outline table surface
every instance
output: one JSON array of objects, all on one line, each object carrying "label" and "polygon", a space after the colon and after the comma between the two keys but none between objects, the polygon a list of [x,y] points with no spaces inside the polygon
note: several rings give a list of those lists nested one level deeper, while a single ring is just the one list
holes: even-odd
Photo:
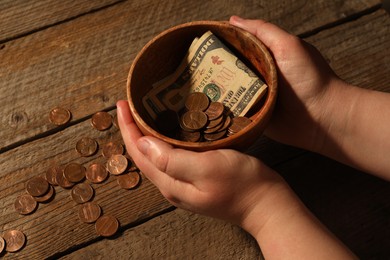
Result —
[{"label": "table surface", "polygon": [[[22,230],[27,238],[26,245],[16,253],[3,252],[0,257],[23,259],[105,259],[110,257],[116,259],[248,259],[261,258],[260,250],[253,238],[239,228],[228,223],[184,211],[171,206],[147,179],[143,178],[140,186],[132,190],[119,189],[114,175],[102,184],[93,184],[95,191],[94,201],[102,207],[103,213],[115,215],[120,223],[120,230],[114,238],[107,239],[97,236],[93,224],[84,224],[77,218],[78,205],[70,198],[70,191],[56,186],[54,199],[48,203],[40,203],[37,210],[29,215],[19,215],[14,208],[15,199],[25,192],[25,183],[34,176],[42,176],[50,166],[76,162],[87,166],[94,162],[104,162],[100,148],[110,140],[123,141],[116,126],[101,132],[90,126],[91,116],[98,111],[108,111],[113,117],[116,113],[115,102],[126,97],[126,78],[132,61],[139,50],[154,36],[165,29],[181,23],[197,20],[227,20],[233,13],[245,17],[266,19],[299,36],[317,47],[340,77],[353,84],[366,88],[390,92],[390,16],[382,9],[380,0],[345,1],[341,0],[234,1],[178,0],[174,1],[140,0],[65,0],[61,1],[45,0],[36,1],[0,0],[0,116],[1,120],[0,145],[0,236],[10,229]],[[362,259],[384,259],[390,257],[390,185],[386,182],[316,154],[280,144],[261,136],[250,152],[264,161],[283,175],[310,210],[334,233]],[[80,157],[75,150],[75,142],[86,136],[97,139],[100,149],[93,157]],[[57,106],[68,108],[72,114],[72,120],[64,127],[56,127],[47,120],[50,110]]]}]

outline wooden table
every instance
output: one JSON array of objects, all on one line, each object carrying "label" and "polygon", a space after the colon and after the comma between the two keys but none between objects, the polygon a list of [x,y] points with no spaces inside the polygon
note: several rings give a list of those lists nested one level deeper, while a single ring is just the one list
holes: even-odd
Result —
[{"label": "wooden table", "polygon": [[[25,184],[32,176],[42,176],[51,165],[65,165],[70,162],[77,162],[87,166],[93,162],[103,161],[100,151],[93,157],[80,157],[75,150],[75,143],[81,138],[87,136],[97,139],[100,147],[110,140],[122,140],[116,127],[101,133],[90,126],[90,118],[95,112],[104,110],[115,116],[115,104],[118,99],[126,99],[126,79],[129,68],[137,52],[154,36],[165,29],[184,22],[198,20],[226,20],[233,14],[251,18],[264,18],[298,35],[319,48],[339,76],[352,84],[383,91],[390,91],[390,17],[381,7],[380,0],[345,1],[341,0],[233,1],[179,0],[175,1],[113,0],[42,0],[38,1],[0,0],[0,114],[1,121],[0,142],[0,235],[11,229],[19,229],[27,236],[27,244],[18,252],[0,254],[5,259],[41,259],[45,258],[84,259],[248,259],[261,258],[260,250],[253,238],[239,228],[228,223],[173,208],[145,177],[138,189],[124,190],[119,188],[114,175],[102,184],[93,184],[96,194],[94,200],[100,204],[105,214],[114,214],[120,221],[120,232],[114,238],[104,239],[96,235],[93,224],[83,224],[77,217],[77,205],[70,197],[70,191],[57,186],[55,197],[51,202],[40,205],[34,213],[26,216],[16,213],[13,205],[17,196],[25,193]],[[390,184],[316,154],[283,145],[261,136],[251,152],[281,173],[315,215],[362,259],[386,259],[390,258]],[[64,127],[56,127],[48,121],[50,109],[57,106],[68,108],[72,113],[71,122]]]}]

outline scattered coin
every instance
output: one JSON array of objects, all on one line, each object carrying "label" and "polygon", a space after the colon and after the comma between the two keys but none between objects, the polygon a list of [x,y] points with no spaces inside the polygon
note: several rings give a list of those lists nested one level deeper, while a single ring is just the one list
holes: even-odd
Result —
[{"label": "scattered coin", "polygon": [[100,163],[92,163],[87,169],[86,174],[86,178],[93,183],[100,183],[104,181],[108,177],[108,173],[106,168],[105,167],[105,166]]},{"label": "scattered coin", "polygon": [[91,119],[91,123],[94,128],[100,131],[102,131],[106,130],[111,127],[112,123],[112,117],[109,113],[102,111],[94,114]]},{"label": "scattered coin", "polygon": [[20,214],[25,215],[32,213],[37,207],[37,202],[34,198],[34,197],[29,194],[24,194],[19,196],[18,196],[14,203],[14,207],[16,211]]},{"label": "scattered coin", "polygon": [[75,183],[81,182],[85,177],[85,173],[86,171],[85,167],[80,164],[76,163],[70,163],[66,165],[63,171],[63,174],[66,179],[70,182]]},{"label": "scattered coin", "polygon": [[69,122],[71,118],[71,114],[70,111],[64,108],[58,107],[51,109],[49,116],[49,120],[54,124],[59,126],[64,125]]},{"label": "scattered coin", "polygon": [[98,146],[97,142],[93,139],[88,137],[85,137],[81,139],[76,143],[76,150],[81,156],[86,157],[91,156],[96,153]]},{"label": "scattered coin", "polygon": [[4,233],[3,237],[5,241],[6,249],[7,252],[15,252],[21,249],[24,245],[26,241],[26,239],[25,234],[18,230],[9,230]]},{"label": "scattered coin", "polygon": [[185,107],[190,111],[205,111],[208,107],[210,102],[209,99],[206,94],[205,94],[201,92],[192,92],[187,98],[185,102]]},{"label": "scattered coin", "polygon": [[123,154],[124,150],[124,149],[123,145],[117,142],[114,142],[112,141],[105,144],[102,149],[102,153],[103,157],[107,158],[108,160],[112,155],[119,154]]},{"label": "scattered coin", "polygon": [[30,195],[35,196],[41,196],[45,194],[48,191],[49,187],[49,183],[44,178],[40,177],[32,177],[26,184],[26,190]]},{"label": "scattered coin", "polygon": [[72,188],[71,192],[71,196],[74,201],[79,204],[81,204],[87,202],[91,200],[94,194],[94,190],[91,185],[90,185],[87,183],[78,183]]},{"label": "scattered coin", "polygon": [[58,171],[56,174],[56,179],[59,186],[66,189],[73,187],[74,183],[72,182],[71,182],[64,177],[64,175],[63,171]]},{"label": "scattered coin", "polygon": [[191,131],[196,131],[201,129],[205,127],[208,121],[207,115],[203,112],[201,111],[197,111],[191,110],[193,111],[188,111],[183,114],[181,118],[181,122],[183,126],[187,129]]},{"label": "scattered coin", "polygon": [[49,190],[45,195],[37,197],[34,197],[34,200],[40,203],[44,203],[50,201],[53,197],[55,193],[55,191],[54,187],[50,185]]},{"label": "scattered coin", "polygon": [[107,168],[110,173],[114,175],[119,175],[123,173],[124,173],[128,166],[128,161],[126,157],[122,155],[118,154],[117,154],[110,157],[107,162]]},{"label": "scattered coin", "polygon": [[0,256],[3,251],[4,251],[5,247],[5,242],[4,238],[0,236]]},{"label": "scattered coin", "polygon": [[83,204],[82,203],[79,207],[78,214],[80,220],[85,223],[92,223],[94,222],[100,217],[101,213],[101,208],[97,203],[93,202],[87,202]]},{"label": "scattered coin", "polygon": [[98,235],[102,236],[107,237],[113,236],[117,231],[119,228],[119,221],[114,217],[110,215],[103,215],[96,221],[95,225],[95,229]]},{"label": "scattered coin", "polygon": [[140,182],[140,176],[137,171],[132,171],[125,174],[121,175],[117,177],[117,182],[120,187],[124,189],[132,189],[136,187],[137,187]]},{"label": "scattered coin", "polygon": [[54,165],[47,169],[45,176],[45,178],[49,184],[56,186],[58,185],[56,178],[56,177],[57,172],[62,172],[62,170],[60,166]]}]

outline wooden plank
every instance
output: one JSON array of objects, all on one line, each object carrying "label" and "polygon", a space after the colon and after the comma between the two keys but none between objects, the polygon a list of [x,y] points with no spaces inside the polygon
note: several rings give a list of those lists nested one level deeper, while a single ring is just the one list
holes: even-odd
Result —
[{"label": "wooden plank", "polygon": [[[18,229],[24,232],[28,241],[26,247],[17,253],[4,255],[5,260],[16,257],[20,259],[42,259],[81,244],[86,243],[98,237],[94,229],[94,225],[82,223],[78,218],[77,211],[79,206],[70,198],[70,191],[57,186],[54,200],[46,204],[39,204],[38,210],[32,214],[27,216],[19,215],[14,209],[14,201],[20,195],[26,193],[25,184],[32,176],[43,176],[48,168],[52,165],[65,165],[71,162],[76,162],[82,164],[86,167],[94,162],[106,163],[101,154],[101,147],[110,140],[121,141],[119,130],[113,127],[108,131],[100,132],[93,128],[89,121],[85,121],[48,137],[31,142],[3,154],[0,158],[0,210],[1,214],[0,221],[0,234],[10,229]],[[93,184],[95,191],[95,196],[93,200],[101,206],[104,214],[112,214],[117,217],[122,226],[144,220],[171,207],[170,205],[147,179],[143,178],[141,185],[135,190],[124,190],[119,187],[116,180],[116,176],[110,176],[110,178],[102,184]],[[82,157],[75,151],[75,145],[78,140],[86,136],[96,139],[100,147],[98,153],[91,157]]]},{"label": "wooden plank", "polygon": [[44,0],[36,1],[14,0],[2,0],[0,3],[0,43],[5,42],[10,39],[13,39],[52,25],[68,20],[89,12],[94,11],[121,1],[122,0],[84,0],[78,1],[66,0],[60,1]]},{"label": "wooden plank", "polygon": [[255,240],[244,232],[238,227],[222,221],[187,212],[181,209],[177,209],[149,221],[135,228],[131,228],[124,231],[118,239],[112,240],[107,239],[99,241],[92,247],[86,247],[63,257],[60,259],[109,259],[107,258],[119,259],[123,258],[130,259],[243,259],[263,259],[258,246]]},{"label": "wooden plank", "polygon": [[298,158],[279,165],[276,169],[289,183],[309,209],[339,238],[361,259],[386,259],[390,253],[390,224],[389,220],[390,204],[390,183],[379,179],[316,154],[308,153]]},{"label": "wooden plank", "polygon": [[[305,203],[323,223],[356,253],[363,259],[382,259],[389,255],[389,233],[390,227],[388,222],[390,205],[389,198],[390,187],[388,183],[321,156],[306,152],[300,152],[294,148],[285,146],[263,138],[259,139],[257,146],[253,146],[250,153],[260,158],[272,166],[282,174]],[[212,228],[214,220],[208,218],[205,222],[194,217],[189,220],[177,220],[177,217],[170,213],[159,217],[158,221],[151,221],[126,231],[114,241],[108,240],[101,240],[66,256],[65,259],[77,258],[80,254],[90,259],[99,256],[103,258],[131,255],[137,256],[141,259],[161,256],[165,259],[190,258],[196,258],[197,248],[203,245],[193,244],[192,236],[197,237],[197,230],[204,230],[203,234],[205,241],[217,241],[211,245],[214,250],[223,249],[226,242],[213,237],[214,232],[218,232],[221,227]],[[375,62],[383,65],[388,58],[389,53],[376,46],[389,46],[389,26],[390,22],[387,14],[381,11],[377,11],[373,14],[322,32],[306,40],[318,46],[331,63],[338,73],[347,78],[354,70],[360,70],[363,75],[367,75],[370,70],[368,65],[361,67],[355,61],[355,50],[364,42],[366,51],[359,53],[359,60],[368,60],[371,56],[376,57]],[[390,92],[389,85],[386,89],[382,83],[382,77],[389,82],[389,68],[382,67],[385,72],[372,71],[371,77],[372,87]],[[170,243],[164,247],[182,249],[177,251],[161,252],[159,245],[164,238]],[[175,228],[155,233],[147,230],[160,230],[168,223],[174,222]],[[197,227],[185,232],[174,232],[177,224],[180,230],[184,226]],[[361,77],[357,74],[355,78],[350,77],[356,84],[366,81],[366,76]],[[243,259],[252,259],[256,256],[251,253],[244,253]],[[138,244],[143,245],[150,249],[143,252],[138,250]],[[252,240],[248,240],[246,247],[255,247]],[[378,42],[374,41],[363,41],[367,39],[382,39]],[[239,230],[235,236],[239,236],[245,231]],[[337,59],[340,55],[345,56],[343,60]],[[286,161],[287,156],[293,160]],[[333,48],[333,44],[337,44],[337,48]],[[171,239],[172,232],[175,239]],[[352,40],[352,35],[357,38]]]},{"label": "wooden plank", "polygon": [[[89,116],[95,111],[106,109],[114,106],[116,100],[126,97],[125,82],[131,62],[135,55],[147,41],[164,29],[180,23],[196,20],[227,20],[232,13],[248,17],[261,17],[275,22],[297,34],[307,32],[357,13],[363,12],[377,5],[380,0],[352,1],[320,1],[312,2],[291,0],[286,2],[265,1],[261,3],[249,1],[189,1],[185,0],[175,1],[146,1],[136,0],[119,3],[113,6],[32,34],[3,44],[0,49],[2,63],[8,66],[0,66],[0,117],[2,121],[2,130],[0,134],[0,152],[10,149],[53,130],[53,126],[48,123],[46,116],[52,107],[59,105],[71,109],[74,122]],[[319,14],[318,9],[322,10]]]}]

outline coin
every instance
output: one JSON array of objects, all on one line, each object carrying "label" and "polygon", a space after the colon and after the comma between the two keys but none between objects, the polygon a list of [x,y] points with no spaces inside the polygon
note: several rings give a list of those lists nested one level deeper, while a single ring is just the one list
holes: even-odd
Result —
[{"label": "coin", "polygon": [[198,111],[205,111],[209,105],[210,102],[209,99],[206,94],[205,94],[201,92],[193,92],[187,97],[185,102],[185,106],[189,111],[193,110]]},{"label": "coin", "polygon": [[87,202],[91,200],[94,194],[94,190],[91,185],[90,185],[86,183],[78,183],[72,188],[71,193],[72,199],[77,203],[81,204]]},{"label": "coin", "polygon": [[32,177],[26,184],[26,190],[30,195],[35,196],[41,196],[45,194],[48,190],[49,188],[49,184],[44,178],[40,177]]},{"label": "coin", "polygon": [[5,248],[5,239],[4,241],[3,237],[0,236],[0,256],[1,254]]},{"label": "coin", "polygon": [[102,153],[103,157],[107,158],[108,160],[112,155],[117,154],[123,154],[124,150],[124,149],[123,145],[117,142],[114,142],[112,141],[105,144],[102,149]]},{"label": "coin", "polygon": [[91,119],[91,123],[94,128],[100,131],[102,131],[106,130],[111,127],[112,123],[112,117],[109,113],[102,111],[94,114]]},{"label": "coin", "polygon": [[201,138],[201,133],[199,132],[189,132],[184,130],[180,130],[178,134],[179,135],[178,138],[180,140],[190,142],[198,142]]},{"label": "coin", "polygon": [[85,167],[77,163],[70,163],[66,165],[63,171],[63,174],[65,178],[69,181],[73,183],[77,183],[82,181],[85,177],[85,171],[86,171]]},{"label": "coin", "polygon": [[26,241],[26,237],[25,236],[21,231],[17,230],[9,230],[4,233],[3,237],[5,241],[6,247],[6,251],[9,252],[15,252],[21,249],[24,245]]},{"label": "coin", "polygon": [[108,174],[107,170],[104,165],[103,165],[100,163],[94,163],[88,166],[86,173],[86,178],[93,183],[100,183],[104,181],[108,176]]},{"label": "coin", "polygon": [[204,139],[208,141],[214,141],[218,140],[222,138],[226,135],[227,131],[228,130],[224,130],[224,131],[214,133],[206,134],[203,135]]},{"label": "coin", "polygon": [[118,129],[121,129],[119,127],[118,118],[117,114],[115,114],[112,120],[114,126]]},{"label": "coin", "polygon": [[76,142],[76,150],[81,156],[86,157],[93,155],[97,150],[98,146],[97,142],[93,139],[88,137],[85,137]]},{"label": "coin", "polygon": [[79,207],[78,214],[80,220],[85,223],[92,223],[94,222],[100,217],[101,213],[101,208],[97,203],[93,202],[87,202],[83,204],[82,203]]},{"label": "coin", "polygon": [[119,221],[114,217],[110,215],[103,215],[96,221],[95,226],[96,233],[101,236],[108,237],[109,237],[115,234],[117,231],[119,227]]},{"label": "coin", "polygon": [[205,111],[206,115],[207,114],[209,120],[214,120],[222,116],[225,108],[224,109],[224,105],[220,102],[210,102],[210,104],[206,110]]},{"label": "coin", "polygon": [[50,185],[48,192],[42,196],[36,197],[34,197],[34,200],[40,203],[44,203],[50,201],[53,197],[55,193],[55,191],[54,187]]},{"label": "coin", "polygon": [[64,175],[63,171],[58,171],[56,174],[56,179],[59,186],[61,186],[61,187],[66,189],[70,188],[75,184],[71,182],[64,177]]},{"label": "coin", "polygon": [[20,214],[25,215],[32,213],[37,207],[37,202],[34,198],[34,197],[29,194],[24,194],[19,196],[18,196],[14,203],[14,207],[16,211]]},{"label": "coin", "polygon": [[134,188],[139,184],[140,180],[140,176],[137,171],[132,171],[125,174],[118,176],[117,181],[118,184],[121,188],[126,189],[130,189]]},{"label": "coin", "polygon": [[51,109],[49,116],[49,120],[54,124],[59,126],[64,125],[69,122],[71,118],[71,114],[70,111],[64,108],[58,107]]},{"label": "coin", "polygon": [[181,120],[183,125],[186,129],[195,130],[193,131],[199,130],[206,126],[206,125],[208,121],[207,115],[203,112],[199,111],[187,111],[182,115]]},{"label": "coin", "polygon": [[220,116],[219,118],[212,120],[210,120],[206,126],[207,129],[214,128],[218,125],[223,124],[225,121],[226,117],[224,116]]},{"label": "coin", "polygon": [[246,117],[234,117],[230,126],[228,129],[229,133],[232,134],[238,133],[240,131],[249,125],[252,121],[252,120]]},{"label": "coin", "polygon": [[45,176],[45,178],[49,184],[54,185],[54,186],[58,185],[56,178],[56,175],[58,171],[62,172],[62,171],[61,167],[54,165],[47,169]]},{"label": "coin", "polygon": [[110,173],[114,175],[119,175],[123,173],[127,169],[128,165],[128,161],[126,157],[122,155],[118,155],[118,154],[110,157],[110,158],[107,162],[107,168]]}]

